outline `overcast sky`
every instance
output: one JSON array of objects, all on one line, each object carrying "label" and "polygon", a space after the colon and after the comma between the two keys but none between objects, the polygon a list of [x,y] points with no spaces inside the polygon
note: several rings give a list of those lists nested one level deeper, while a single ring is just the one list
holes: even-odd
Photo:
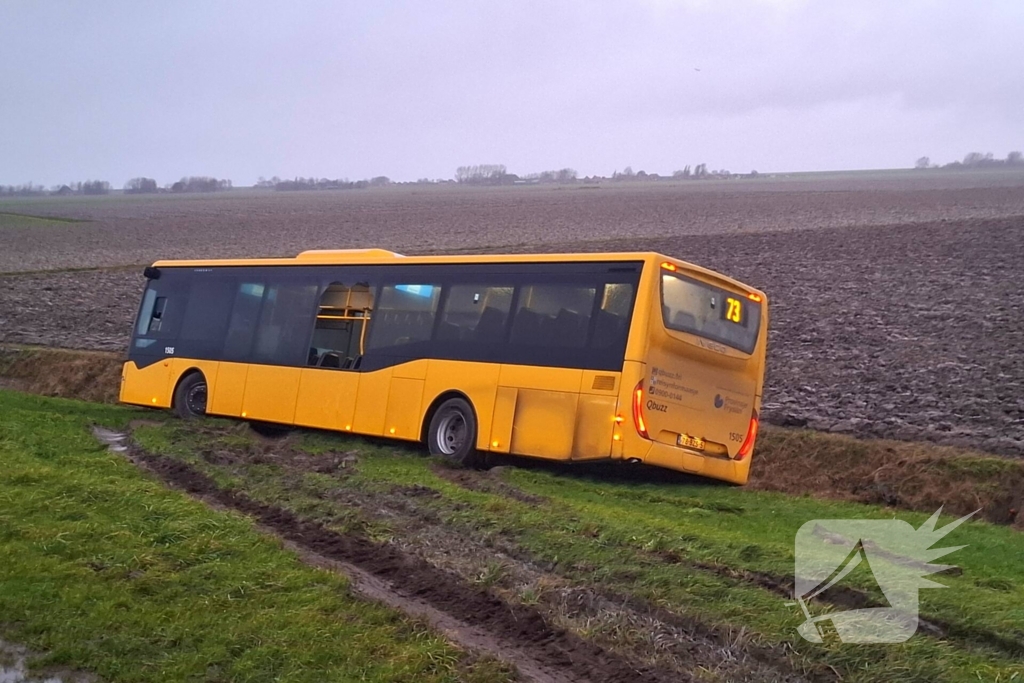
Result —
[{"label": "overcast sky", "polygon": [[572,166],[582,175],[608,175],[625,167],[667,174],[690,163],[738,172],[906,167],[922,154],[944,163],[974,150],[1004,155],[1024,145],[1024,0],[695,0],[446,2],[112,1],[0,0],[0,184],[51,184],[96,178],[120,187],[133,176],[155,177],[162,185],[186,175],[213,175],[247,186],[261,176],[451,178],[459,165],[502,163],[517,174]]}]

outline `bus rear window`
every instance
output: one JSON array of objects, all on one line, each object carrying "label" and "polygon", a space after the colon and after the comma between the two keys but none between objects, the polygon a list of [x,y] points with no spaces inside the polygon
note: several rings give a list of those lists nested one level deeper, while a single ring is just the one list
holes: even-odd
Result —
[{"label": "bus rear window", "polygon": [[756,345],[760,325],[761,305],[743,296],[678,274],[662,271],[662,310],[664,323],[667,328],[694,334],[722,343],[750,354]]}]

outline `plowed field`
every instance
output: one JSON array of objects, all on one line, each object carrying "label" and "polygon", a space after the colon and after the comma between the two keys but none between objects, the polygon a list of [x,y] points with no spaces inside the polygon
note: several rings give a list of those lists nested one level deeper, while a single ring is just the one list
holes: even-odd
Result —
[{"label": "plowed field", "polygon": [[[307,248],[381,246],[411,253],[438,251],[559,251],[656,250],[722,271],[766,290],[771,298],[768,383],[765,392],[765,418],[772,422],[861,435],[930,440],[1014,456],[1024,455],[1024,270],[1024,176],[1013,174],[949,174],[888,179],[745,181],[652,185],[474,190],[447,187],[358,192],[279,194],[242,191],[201,197],[159,196],[4,201],[0,205],[0,289],[0,341],[115,350],[124,349],[142,284],[138,268],[115,270],[108,267],[171,257],[290,255]],[[51,219],[11,218],[11,213]]]}]

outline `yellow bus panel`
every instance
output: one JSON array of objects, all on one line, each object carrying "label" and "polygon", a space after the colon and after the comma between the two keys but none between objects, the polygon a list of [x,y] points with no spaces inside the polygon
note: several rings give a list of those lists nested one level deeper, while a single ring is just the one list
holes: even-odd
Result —
[{"label": "yellow bus panel", "polygon": [[610,458],[615,423],[617,400],[616,396],[606,396],[587,394],[580,394],[573,439],[572,456],[574,460]]},{"label": "yellow bus panel", "polygon": [[295,424],[303,426],[342,430],[348,426],[351,430],[351,422],[354,411],[359,378],[358,374],[325,369],[306,368],[301,371],[298,399],[295,416]]},{"label": "yellow bus panel", "polygon": [[566,391],[546,391],[531,389],[518,389],[511,443],[513,453],[560,460],[570,459],[572,454],[577,408],[580,394]]},{"label": "yellow bus panel", "polygon": [[242,409],[244,418],[288,424],[294,421],[302,369],[293,367],[258,365],[251,365],[246,379]]},{"label": "yellow bus panel", "polygon": [[388,368],[377,371],[361,374],[358,383],[352,431],[363,434],[381,436],[385,434],[385,409],[388,403],[393,368]]},{"label": "yellow bus panel", "polygon": [[171,405],[170,393],[167,388],[170,381],[170,362],[156,363],[141,369],[137,368],[134,362],[128,361],[124,366],[122,374],[122,381],[120,393],[120,401],[127,403],[167,408]]},{"label": "yellow bus panel", "polygon": [[516,405],[519,390],[511,387],[498,387],[494,404],[493,417],[490,428],[490,443],[485,447],[489,450],[501,453],[510,453]]},{"label": "yellow bus panel", "polygon": [[408,440],[419,440],[421,436],[422,397],[424,384],[424,380],[392,377],[385,418],[385,436]]},{"label": "yellow bus panel", "polygon": [[215,390],[209,391],[209,412],[220,415],[237,417],[241,415],[247,376],[250,368],[248,364],[241,363],[221,362],[218,368],[218,382]]},{"label": "yellow bus panel", "polygon": [[439,396],[454,392],[465,395],[474,409],[478,424],[477,443],[479,449],[486,450],[490,448],[488,437],[491,431],[491,421],[494,410],[500,366],[496,364],[443,360],[430,360],[428,367],[423,396],[425,408],[433,404]]}]

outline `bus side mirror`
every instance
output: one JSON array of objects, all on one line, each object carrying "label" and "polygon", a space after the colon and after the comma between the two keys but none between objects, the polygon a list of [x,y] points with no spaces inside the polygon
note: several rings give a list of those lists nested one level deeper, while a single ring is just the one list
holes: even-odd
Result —
[{"label": "bus side mirror", "polygon": [[148,266],[144,269],[143,273],[146,278],[150,280],[156,280],[160,278],[161,272],[159,268],[152,266]]}]

